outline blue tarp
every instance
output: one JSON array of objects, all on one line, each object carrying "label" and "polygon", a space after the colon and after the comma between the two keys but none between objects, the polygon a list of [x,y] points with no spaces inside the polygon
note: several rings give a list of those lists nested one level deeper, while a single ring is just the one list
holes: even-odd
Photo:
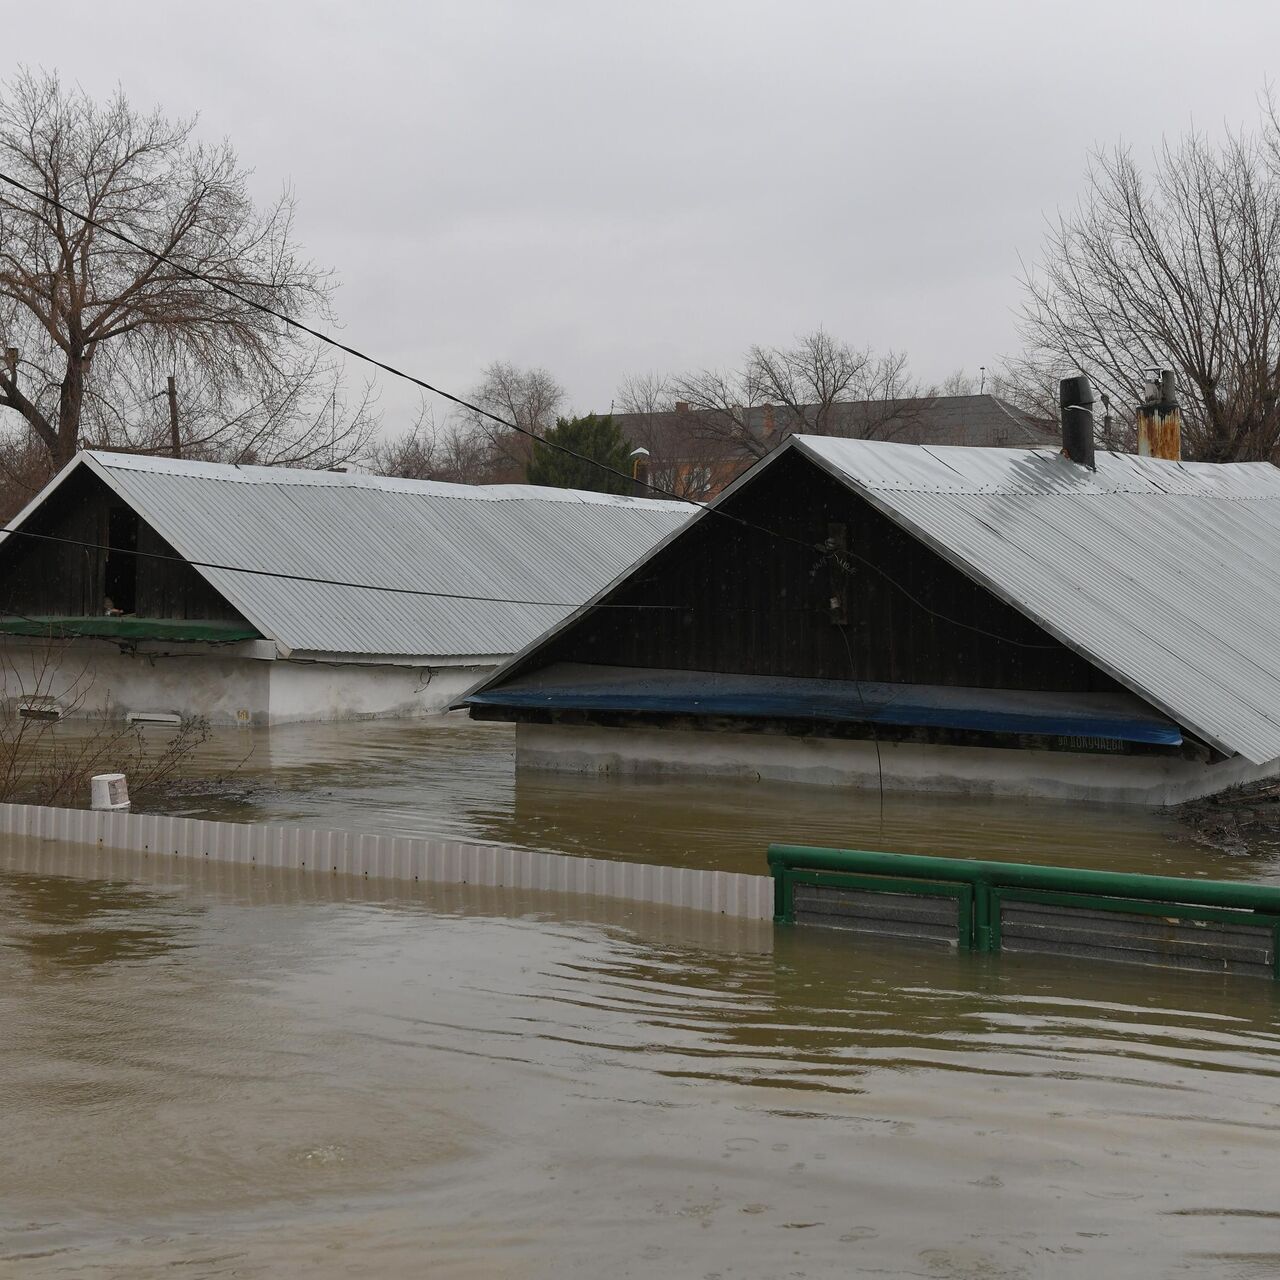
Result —
[{"label": "blue tarp", "polygon": [[1179,727],[1130,694],[1041,692],[776,677],[563,664],[556,664],[469,697],[465,704],[514,709],[533,708],[611,712],[649,712],[739,718],[853,722],[1009,734],[1074,737],[1169,746],[1183,743]]}]

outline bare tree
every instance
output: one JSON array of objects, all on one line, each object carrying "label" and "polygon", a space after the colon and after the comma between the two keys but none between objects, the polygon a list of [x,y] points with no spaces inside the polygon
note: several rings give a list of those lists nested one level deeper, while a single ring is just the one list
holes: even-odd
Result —
[{"label": "bare tree", "polygon": [[518,427],[518,431],[503,428],[483,414],[466,409],[459,410],[458,417],[464,428],[488,443],[495,479],[523,480],[531,453],[532,439],[527,433],[540,437],[553,425],[566,398],[565,390],[549,372],[542,368],[522,368],[509,362],[495,361],[484,370],[481,382],[471,391],[468,398],[480,408]]},{"label": "bare tree", "polygon": [[[987,381],[991,392],[1029,417],[1052,430],[1056,430],[1059,419],[1059,383],[1065,372],[1062,359],[1041,351],[1028,350],[1017,356],[1004,359]],[[1106,447],[1126,447],[1124,432],[1132,431],[1136,447],[1136,432],[1130,415],[1126,422],[1117,419],[1114,424],[1117,435],[1105,440],[1102,425],[1105,414],[1099,414],[1097,440]]]},{"label": "bare tree", "polygon": [[[819,329],[802,336],[789,348],[752,347],[748,357],[757,383],[768,401],[780,407],[779,437],[806,431],[822,435],[848,434],[864,425],[862,419],[855,423],[840,408],[851,401],[873,406],[889,405],[906,398],[906,357],[894,351],[880,357],[868,349],[856,349]],[[881,426],[880,415],[872,413],[873,425]]]},{"label": "bare tree", "polygon": [[690,500],[704,500],[725,483],[739,469],[740,455],[698,428],[698,420],[683,403],[679,409],[669,379],[655,371],[625,377],[617,391],[615,420],[633,444],[648,449],[649,482],[660,491]]},{"label": "bare tree", "polygon": [[453,483],[478,484],[490,482],[494,478],[489,438],[467,423],[454,420],[439,428],[424,404],[413,426],[400,436],[373,444],[367,453],[372,469],[379,474],[401,478],[444,481]]},{"label": "bare tree", "polygon": [[938,385],[936,393],[940,396],[968,396],[981,393],[979,381],[962,368],[957,368]]},{"label": "bare tree", "polygon": [[762,411],[766,398],[753,363],[749,358],[739,370],[706,369],[673,376],[670,382],[674,403],[690,415],[691,426],[703,439],[719,442],[740,458],[761,458],[770,452],[776,442]]},{"label": "bare tree", "polygon": [[904,428],[930,398],[910,376],[905,355],[891,351],[880,356],[868,348],[856,349],[819,329],[799,337],[791,348],[752,346],[739,370],[695,372],[672,379],[672,394],[695,415],[698,428],[705,436],[723,441],[748,458],[761,458],[791,434],[802,433],[889,438]]},{"label": "bare tree", "polygon": [[1266,101],[1259,131],[1230,134],[1218,145],[1196,132],[1160,147],[1147,173],[1126,147],[1096,153],[1090,160],[1084,194],[1075,212],[1060,218],[1048,235],[1039,271],[1028,272],[1021,327],[1027,354],[1010,366],[1017,380],[1034,390],[1040,372],[1051,365],[1059,376],[1076,368],[1086,371],[1124,417],[1139,400],[1145,369],[1162,366],[1176,371],[1182,404],[1184,455],[1207,461],[1271,459],[1280,443],[1280,127],[1273,102]]},{"label": "bare tree", "polygon": [[0,524],[5,524],[34,498],[53,475],[50,457],[42,444],[28,432],[0,434]]},{"label": "bare tree", "polygon": [[[36,194],[0,185],[0,351],[17,355],[0,360],[0,407],[12,410],[58,468],[85,442],[166,452],[172,447],[164,391],[172,374],[181,392],[180,447],[207,456],[253,455],[272,462],[339,461],[359,451],[372,425],[368,393],[347,406],[341,394],[340,369],[318,358],[309,341],[254,307],[253,302],[292,317],[329,318],[330,280],[301,256],[293,235],[294,201],[288,190],[266,209],[256,208],[248,193],[247,175],[227,142],[211,146],[194,140],[195,122],[136,112],[119,91],[105,104],[62,86],[55,75],[22,72],[0,91],[0,167]],[[240,302],[186,273],[214,280],[247,299]],[[167,258],[166,262],[112,237],[110,229]],[[45,196],[88,216],[97,226],[58,209]]]}]

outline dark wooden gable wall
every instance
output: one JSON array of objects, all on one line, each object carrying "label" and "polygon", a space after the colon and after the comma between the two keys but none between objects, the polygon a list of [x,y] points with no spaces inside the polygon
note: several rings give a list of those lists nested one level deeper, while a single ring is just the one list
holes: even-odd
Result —
[{"label": "dark wooden gable wall", "polygon": [[[562,661],[650,668],[1040,690],[1115,690],[1118,684],[979,586],[796,451],[789,452],[722,505],[720,510],[785,536],[773,537],[711,514],[703,517],[608,599],[609,605],[658,607],[597,609],[530,659],[525,669]],[[832,538],[847,551],[827,554],[814,549]]]},{"label": "dark wooden gable wall", "polygon": [[123,536],[131,538],[139,551],[171,557],[177,554],[149,525],[139,519],[99,478],[83,468],[67,479],[23,525],[25,531],[68,539],[69,543],[45,542],[30,538],[10,537],[0,546],[0,609],[29,616],[101,616],[109,591],[132,590],[132,614],[148,618],[243,621],[241,615],[186,562],[107,554],[107,546],[119,546]]}]

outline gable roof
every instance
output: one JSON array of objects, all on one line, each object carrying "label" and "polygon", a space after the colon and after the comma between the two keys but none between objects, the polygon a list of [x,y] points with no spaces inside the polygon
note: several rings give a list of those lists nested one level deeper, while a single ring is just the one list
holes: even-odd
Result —
[{"label": "gable roof", "polygon": [[[286,651],[412,657],[503,656],[521,648],[685,521],[693,508],[686,504],[521,485],[471,486],[344,473],[223,464],[84,451],[10,525],[16,528],[80,467],[93,472],[184,558],[228,567],[196,570],[262,633]],[[238,570],[256,571],[482,598],[471,600],[297,581]]]},{"label": "gable roof", "polygon": [[[969,576],[1155,707],[1218,749],[1260,765],[1280,757],[1280,472],[1269,463],[1223,464],[1178,463],[1118,454],[1099,454],[1096,473],[1053,451],[931,446],[796,435],[709,504],[712,509],[745,487],[788,450],[801,453]],[[507,665],[526,662],[549,635]],[[505,667],[479,687],[500,683]],[[657,548],[630,570],[636,573]]]}]

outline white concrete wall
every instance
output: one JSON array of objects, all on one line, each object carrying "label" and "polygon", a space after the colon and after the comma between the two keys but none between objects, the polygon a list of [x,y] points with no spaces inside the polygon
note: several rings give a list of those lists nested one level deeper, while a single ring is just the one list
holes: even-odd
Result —
[{"label": "white concrete wall", "polygon": [[445,711],[451,701],[492,668],[474,667],[411,667],[368,664],[333,664],[282,660],[262,665],[269,667],[269,715],[271,724],[365,718],[412,718]]},{"label": "white concrete wall", "polygon": [[627,775],[697,774],[754,780],[767,779],[836,787],[876,788],[882,775],[885,789],[897,791],[940,791],[974,795],[1023,796],[1164,805],[1212,794],[1227,787],[1280,774],[1280,760],[1259,768],[1239,759],[1210,767],[1189,761],[1156,757],[1127,757],[1024,750],[881,743],[878,753],[874,742],[644,728],[622,729],[520,724],[516,736],[517,768]]},{"label": "white concrete wall", "polygon": [[84,716],[122,718],[128,714],[153,712],[206,716],[213,724],[266,724],[370,718],[409,718],[444,712],[450,702],[492,667],[474,666],[425,667],[277,659],[266,655],[275,651],[263,642],[175,651],[157,645],[124,654],[112,641],[80,640],[53,645],[8,636],[0,640],[0,697],[7,701],[40,692],[52,694]]},{"label": "white concrete wall", "polygon": [[45,691],[76,707],[77,715],[122,718],[132,711],[206,715],[213,723],[237,723],[243,713],[250,722],[263,723],[268,709],[270,663],[224,651],[205,654],[121,653],[117,644],[94,640],[80,640],[52,646],[8,637],[0,642],[0,676],[5,700]]}]

